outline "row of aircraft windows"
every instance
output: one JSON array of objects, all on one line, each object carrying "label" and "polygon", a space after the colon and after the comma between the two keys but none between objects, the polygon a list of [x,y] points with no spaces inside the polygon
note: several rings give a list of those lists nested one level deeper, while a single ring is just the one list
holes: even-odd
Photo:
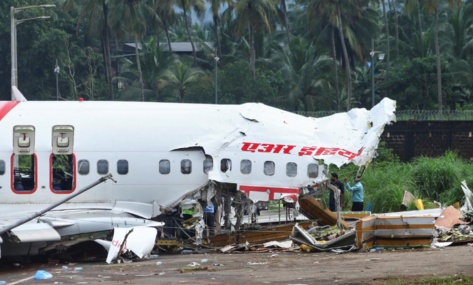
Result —
[{"label": "row of aircraft windows", "polygon": [[[165,175],[170,174],[171,170],[171,160],[164,159],[159,161],[159,173]],[[109,161],[101,159],[97,161],[97,173],[102,175],[109,174]],[[128,174],[129,168],[128,160],[117,160],[117,174],[124,175]],[[87,175],[90,171],[90,164],[88,160],[78,160],[78,173],[82,175]],[[180,163],[180,169],[182,174],[192,174],[192,161],[188,159],[183,159]],[[252,173],[252,162],[246,159],[240,160],[240,172],[246,175]],[[265,175],[270,176],[275,175],[275,163],[272,161],[265,161],[264,164],[263,171]],[[293,177],[297,176],[298,168],[297,164],[292,162],[286,163],[286,175],[289,177]],[[229,159],[222,159],[220,163],[220,170],[223,172],[232,171],[232,161]],[[307,170],[307,176],[310,178],[316,178],[318,173],[318,164],[309,164]],[[208,157],[203,161],[203,172],[208,173],[213,167],[213,159]],[[5,161],[0,160],[0,176],[5,174],[6,165]]]},{"label": "row of aircraft windows", "polygon": [[[51,174],[50,189],[55,192],[67,193],[75,190],[76,185],[75,168],[75,156],[71,155],[51,155]],[[12,189],[24,193],[33,193],[37,187],[36,166],[36,155],[20,155],[12,157],[13,164],[12,173],[14,179],[12,182]],[[79,175],[89,175],[92,164],[87,160],[82,159],[77,161],[77,171]],[[193,162],[189,159],[184,159],[180,161],[180,172],[185,175],[193,173]],[[159,161],[159,174],[166,175],[171,173],[171,161],[167,159],[163,159]],[[126,175],[129,171],[129,164],[127,160],[122,159],[117,161],[116,170],[119,175]],[[96,165],[98,174],[105,175],[109,173],[109,161],[102,159],[97,161]],[[245,175],[252,174],[252,162],[246,159],[240,160],[240,172]],[[274,175],[277,167],[273,161],[264,161],[263,173],[268,176]],[[289,177],[296,177],[298,173],[298,165],[292,162],[286,163],[286,175]],[[208,155],[201,165],[203,173],[207,173],[214,168],[213,158]],[[227,172],[232,171],[232,160],[223,158],[220,162],[220,172]],[[309,164],[307,168],[307,176],[315,179],[318,175],[318,164]],[[0,159],[0,175],[5,175],[6,171],[6,162]]]}]

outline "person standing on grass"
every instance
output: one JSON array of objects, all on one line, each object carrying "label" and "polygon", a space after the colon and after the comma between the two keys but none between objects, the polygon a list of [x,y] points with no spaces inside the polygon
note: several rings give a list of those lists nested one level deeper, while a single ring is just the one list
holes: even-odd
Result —
[{"label": "person standing on grass", "polygon": [[351,186],[348,182],[348,178],[346,176],[344,179],[346,190],[352,192],[352,206],[351,211],[363,211],[364,205],[363,200],[364,202],[364,190],[363,186],[361,182],[361,178],[362,177],[358,176],[354,178],[355,185]]},{"label": "person standing on grass", "polygon": [[[331,173],[331,184],[336,185],[336,187],[340,190],[339,197],[339,201],[340,209],[343,209],[345,205],[344,200],[344,185],[339,179],[338,174],[334,172],[335,173]],[[337,210],[334,192],[330,189],[329,198],[329,208],[332,212],[336,212]]]}]

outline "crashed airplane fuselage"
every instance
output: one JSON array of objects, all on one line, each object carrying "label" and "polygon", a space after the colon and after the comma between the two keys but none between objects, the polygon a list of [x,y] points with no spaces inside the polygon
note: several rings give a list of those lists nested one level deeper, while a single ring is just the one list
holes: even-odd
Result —
[{"label": "crashed airplane fuselage", "polygon": [[[112,174],[117,183],[103,183],[59,206],[51,213],[42,216],[32,222],[45,224],[45,232],[58,232],[60,237],[89,233],[79,230],[69,232],[64,229],[74,226],[75,221],[93,211],[93,216],[100,221],[101,212],[108,227],[87,230],[101,231],[113,225],[110,215],[126,215],[130,219],[137,218],[145,222],[173,210],[184,199],[190,197],[207,200],[221,191],[232,194],[243,193],[253,201],[267,201],[288,193],[298,193],[303,187],[327,181],[324,171],[326,165],[334,164],[338,166],[349,163],[364,165],[370,162],[376,150],[384,125],[394,120],[395,101],[385,98],[370,111],[359,109],[322,118],[305,117],[257,103],[237,105],[215,105],[129,102],[72,102],[0,101],[0,229],[28,213],[41,209],[95,181],[103,175]],[[1,236],[5,240],[21,241],[13,230]],[[45,242],[39,237],[28,242]],[[11,254],[5,247],[2,255]],[[26,232],[33,230],[26,226]]]}]

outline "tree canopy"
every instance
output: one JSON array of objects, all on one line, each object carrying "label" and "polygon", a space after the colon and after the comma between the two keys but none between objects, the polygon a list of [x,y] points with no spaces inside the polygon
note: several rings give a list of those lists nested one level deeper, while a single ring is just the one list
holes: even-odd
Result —
[{"label": "tree canopy", "polygon": [[[473,0],[460,1],[332,0],[298,0],[294,1],[256,0],[191,0],[169,1],[145,0],[10,0],[0,2],[0,61],[0,100],[9,100],[11,92],[11,19],[9,11],[13,6],[17,40],[18,89],[30,100],[56,100],[57,96],[61,100],[120,100],[209,103],[236,104],[250,101],[263,103],[291,111],[341,111],[354,107],[371,107],[373,93],[376,104],[383,96],[396,100],[399,110],[459,110],[472,109],[473,69]],[[55,3],[55,8],[37,6]],[[383,61],[374,55],[385,53]],[[54,72],[57,61],[59,72]]]}]

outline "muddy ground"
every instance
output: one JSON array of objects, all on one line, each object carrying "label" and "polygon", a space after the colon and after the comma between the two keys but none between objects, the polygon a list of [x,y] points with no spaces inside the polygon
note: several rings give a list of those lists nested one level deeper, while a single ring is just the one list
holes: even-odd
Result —
[{"label": "muddy ground", "polygon": [[[250,252],[226,254],[213,252],[208,253],[161,255],[157,258],[126,263],[109,265],[104,262],[67,264],[31,264],[27,265],[11,264],[0,269],[0,279],[10,284],[179,284],[328,284],[385,284],[389,279],[411,280],[426,276],[453,276],[457,274],[473,276],[473,247],[468,245],[439,248],[408,250],[385,250],[377,252],[354,252],[339,254],[328,252],[319,253],[285,252],[274,250],[263,252]],[[54,275],[50,280],[34,280],[33,276],[39,268]],[[69,270],[61,269],[65,265]]]}]

